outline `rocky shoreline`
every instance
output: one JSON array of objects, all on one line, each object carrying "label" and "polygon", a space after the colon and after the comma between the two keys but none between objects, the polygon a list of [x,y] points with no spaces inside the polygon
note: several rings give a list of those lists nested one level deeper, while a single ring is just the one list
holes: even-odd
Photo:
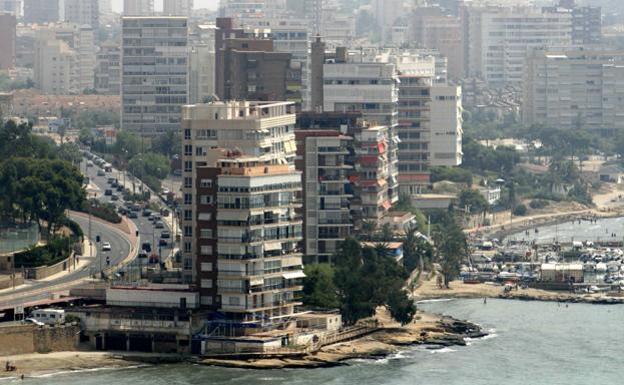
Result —
[{"label": "rocky shoreline", "polygon": [[294,357],[272,358],[241,360],[207,359],[200,359],[196,363],[206,365],[250,369],[256,369],[315,368],[348,365],[348,361],[354,359],[369,359],[382,358],[395,353],[408,346],[423,345],[430,349],[439,349],[451,346],[463,346],[467,345],[466,338],[481,338],[488,335],[478,325],[446,316],[442,316],[419,312],[415,321],[408,325],[403,326],[390,323],[376,331],[362,338],[323,347],[317,352]]}]

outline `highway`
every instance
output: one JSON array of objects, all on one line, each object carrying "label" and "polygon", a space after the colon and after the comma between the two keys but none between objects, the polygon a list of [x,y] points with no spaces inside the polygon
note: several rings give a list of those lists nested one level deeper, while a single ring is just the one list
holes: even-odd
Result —
[{"label": "highway", "polygon": [[[59,274],[58,278],[42,281],[25,280],[24,285],[17,286],[15,290],[7,289],[0,291],[0,310],[35,301],[50,299],[55,292],[64,291],[79,284],[83,280],[91,276],[97,276],[102,270],[120,265],[131,252],[131,243],[128,235],[114,227],[92,217],[91,224],[91,240],[95,257],[90,264],[73,272],[73,265],[67,274]],[[139,230],[139,243],[148,242],[152,245],[152,252],[160,253],[164,258],[171,253],[174,236],[165,221],[163,229],[156,229],[153,223],[139,213],[139,217],[132,220]],[[90,179],[91,187],[95,187],[97,198],[101,201],[114,203],[118,207],[123,205],[122,193],[119,193],[119,201],[111,202],[110,196],[105,196],[104,192],[107,188],[111,188],[107,181],[108,177],[115,177],[119,178],[120,172],[114,170],[104,176],[97,176],[98,166],[86,167],[86,162],[82,161],[80,168]],[[70,217],[80,225],[87,238],[89,234],[89,225],[88,214],[71,214]],[[167,246],[159,250],[158,244],[161,234],[164,229],[172,233]],[[102,245],[105,241],[111,244],[111,251],[102,251]],[[100,243],[96,242],[97,235],[100,237]],[[127,185],[132,186],[127,180]]]}]

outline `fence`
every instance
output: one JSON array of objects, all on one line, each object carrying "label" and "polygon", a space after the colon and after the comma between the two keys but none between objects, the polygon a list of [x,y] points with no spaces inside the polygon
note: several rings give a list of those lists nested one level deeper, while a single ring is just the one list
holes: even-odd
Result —
[{"label": "fence", "polygon": [[39,230],[36,223],[13,226],[6,226],[0,225],[0,254],[10,254],[19,251],[25,250],[38,243],[39,241]]}]

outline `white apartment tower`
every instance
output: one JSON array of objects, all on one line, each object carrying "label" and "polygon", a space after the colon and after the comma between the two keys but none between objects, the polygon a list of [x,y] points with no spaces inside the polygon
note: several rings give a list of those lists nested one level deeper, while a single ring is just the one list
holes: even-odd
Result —
[{"label": "white apartment tower", "polygon": [[222,326],[214,325],[210,332],[214,335],[239,335],[254,331],[265,331],[290,325],[300,303],[294,294],[302,289],[300,281],[304,276],[302,269],[302,255],[299,245],[302,239],[302,221],[297,211],[300,207],[301,174],[294,169],[295,144],[293,104],[285,102],[260,103],[231,101],[185,106],[183,112],[184,119],[182,123],[184,172],[182,217],[184,273],[187,279],[196,282],[199,290],[201,303],[204,308],[218,311],[226,316]]},{"label": "white apartment tower", "polygon": [[100,13],[98,0],[64,0],[64,20],[68,22],[80,25],[89,25],[96,31],[99,27],[99,17]]},{"label": "white apartment tower", "polygon": [[373,125],[388,126],[388,146],[387,150],[388,158],[388,180],[389,196],[391,203],[398,201],[399,196],[398,183],[398,147],[399,139],[397,134],[398,118],[398,81],[395,64],[387,63],[351,61],[347,59],[347,51],[340,47],[336,52],[336,58],[327,60],[323,67],[323,90],[324,98],[323,109],[327,112],[334,111],[341,112],[358,111],[363,114],[363,118]]},{"label": "white apartment tower", "polygon": [[153,137],[164,132],[178,130],[181,120],[181,106],[188,103],[188,30],[186,17],[122,17],[122,129],[132,131],[144,137]]}]

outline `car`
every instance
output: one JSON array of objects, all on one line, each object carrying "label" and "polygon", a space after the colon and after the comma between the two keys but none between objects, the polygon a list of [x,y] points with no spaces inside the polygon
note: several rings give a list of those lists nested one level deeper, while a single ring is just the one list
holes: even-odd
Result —
[{"label": "car", "polygon": [[157,221],[154,223],[154,227],[157,229],[163,229],[165,227],[163,222],[161,221]]},{"label": "car", "polygon": [[137,213],[134,211],[131,211],[127,212],[127,217],[131,219],[137,219],[138,217]]},{"label": "car", "polygon": [[163,238],[159,239],[159,246],[167,246],[168,244],[167,240],[165,239],[161,239]]},{"label": "car", "polygon": [[93,167],[94,166],[93,162],[89,161],[87,163],[87,167]]},{"label": "car", "polygon": [[110,189],[106,189],[104,195],[107,196],[112,196],[112,190]]},{"label": "car", "polygon": [[150,253],[152,249],[151,247],[151,243],[147,242],[144,242],[142,245],[141,250],[145,251],[146,253]]},{"label": "car", "polygon": [[107,180],[107,183],[110,184],[111,184],[115,182],[115,178],[111,177],[110,176]]},{"label": "car", "polygon": [[128,212],[128,211],[125,207],[121,206],[117,209],[118,214],[126,215]]},{"label": "car", "polygon": [[111,201],[118,201],[119,199],[119,198],[116,194],[112,194],[111,197]]},{"label": "car", "polygon": [[124,191],[124,187],[122,185],[118,185],[116,189],[117,192],[122,192]]},{"label": "car", "polygon": [[111,251],[111,244],[108,242],[103,242],[102,245],[102,251]]},{"label": "car", "polygon": [[161,209],[161,215],[167,217],[171,214],[170,213],[169,209],[165,208]]},{"label": "car", "polygon": [[27,318],[23,320],[23,323],[28,324],[30,324],[38,326],[42,326],[46,325],[44,323],[37,320],[33,318]]},{"label": "car", "polygon": [[149,219],[150,221],[154,221],[155,222],[161,220],[161,218],[160,214],[156,213],[152,213],[151,215],[150,213]]},{"label": "car", "polygon": [[119,185],[118,181],[116,180],[115,180],[111,183],[111,187],[117,188]]},{"label": "car", "polygon": [[136,211],[137,212],[141,210],[141,206],[137,204],[132,204],[130,207],[130,208],[132,211]]},{"label": "car", "polygon": [[164,239],[167,239],[171,237],[171,235],[169,231],[162,231],[160,237]]},{"label": "car", "polygon": [[144,209],[142,213],[142,216],[145,217],[150,217],[151,213],[152,214],[151,210],[147,209]]},{"label": "car", "polygon": [[97,176],[104,176],[106,175],[104,171],[100,169],[97,172]]}]

